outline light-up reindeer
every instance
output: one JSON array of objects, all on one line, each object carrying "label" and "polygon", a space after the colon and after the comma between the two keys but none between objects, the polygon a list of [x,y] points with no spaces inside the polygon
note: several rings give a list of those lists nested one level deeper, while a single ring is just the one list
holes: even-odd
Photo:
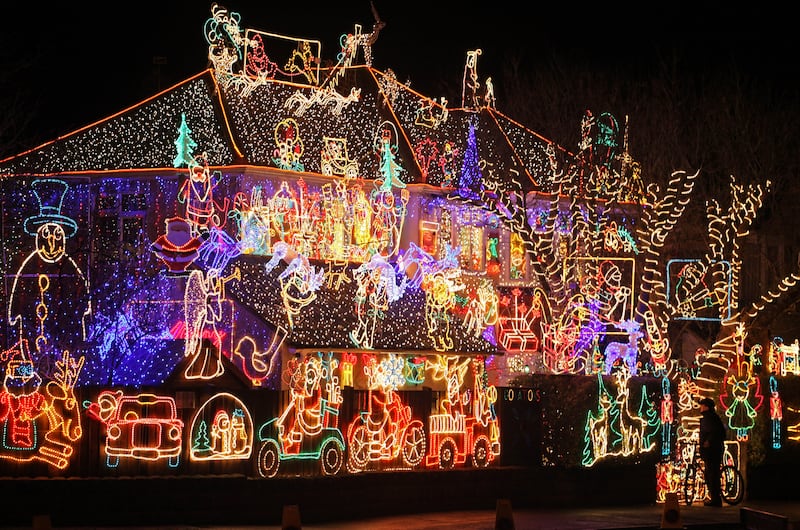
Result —
[{"label": "light-up reindeer", "polygon": [[620,371],[616,372],[615,376],[617,381],[618,392],[616,398],[616,403],[619,413],[619,431],[622,443],[621,452],[623,456],[642,453],[651,450],[654,444],[653,442],[646,446],[648,421],[641,417],[631,414],[629,408],[629,395],[630,397],[629,381],[631,374],[627,369],[627,366]]},{"label": "light-up reindeer", "polygon": [[644,337],[644,333],[640,329],[640,324],[634,320],[630,320],[619,323],[617,326],[628,333],[628,343],[612,342],[606,345],[605,352],[604,374],[610,374],[615,363],[620,360],[624,363],[631,374],[635,375],[637,372],[638,340]]},{"label": "light-up reindeer", "polygon": [[[612,403],[611,396],[606,392],[601,392],[598,401],[598,407],[595,415],[590,412],[587,421],[587,425],[588,435],[592,445],[592,458],[591,463],[607,456],[608,450],[609,434],[611,430],[611,412]],[[587,460],[583,465],[589,465]]]},{"label": "light-up reindeer", "polygon": [[69,464],[69,460],[74,452],[74,444],[82,437],[82,431],[80,411],[74,392],[74,387],[84,363],[84,357],[80,357],[77,361],[70,356],[69,352],[65,351],[61,360],[56,362],[56,372],[52,381],[48,382],[45,388],[50,406],[46,410],[50,428],[45,435],[45,441],[39,448],[38,458],[60,469],[66,468]]},{"label": "light-up reindeer", "polygon": [[[11,351],[5,371],[0,399],[0,429],[2,440],[0,447],[0,459],[12,460],[20,463],[38,460],[60,469],[66,469],[74,452],[74,445],[82,436],[79,409],[73,390],[83,363],[83,356],[76,362],[65,350],[61,360],[57,361],[53,380],[48,382],[43,393],[40,388],[42,380],[34,368],[32,362],[27,356],[27,341],[20,341]],[[37,432],[45,432],[44,436],[37,436]]]},{"label": "light-up reindeer", "polygon": [[410,406],[404,404],[396,389],[405,382],[403,358],[392,355],[378,363],[374,355],[364,355],[364,371],[368,380],[368,389],[367,410],[359,413],[348,428],[348,468],[353,472],[362,471],[371,462],[383,461],[402,464],[411,468],[419,466],[425,454],[426,442],[424,427],[421,421],[413,418]]}]

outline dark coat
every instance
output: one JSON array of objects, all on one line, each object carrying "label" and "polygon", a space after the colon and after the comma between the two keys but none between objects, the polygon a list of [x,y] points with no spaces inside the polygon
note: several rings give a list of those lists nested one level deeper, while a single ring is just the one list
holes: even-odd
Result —
[{"label": "dark coat", "polygon": [[724,442],[726,438],[726,432],[725,427],[721,419],[717,414],[714,409],[707,409],[702,415],[700,420],[699,435],[699,439],[701,454],[705,460],[708,456],[717,460],[721,459],[724,449]]}]

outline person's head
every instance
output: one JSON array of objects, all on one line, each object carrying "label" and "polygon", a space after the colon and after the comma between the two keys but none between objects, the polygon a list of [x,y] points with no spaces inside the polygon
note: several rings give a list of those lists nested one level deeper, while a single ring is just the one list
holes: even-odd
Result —
[{"label": "person's head", "polygon": [[711,410],[713,411],[715,407],[715,405],[714,401],[710,398],[704,398],[699,401],[701,411]]}]

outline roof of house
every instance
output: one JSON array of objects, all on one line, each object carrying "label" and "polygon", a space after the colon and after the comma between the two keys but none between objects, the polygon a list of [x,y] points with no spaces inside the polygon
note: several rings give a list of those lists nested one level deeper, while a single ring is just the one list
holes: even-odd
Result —
[{"label": "roof of house", "polygon": [[271,168],[280,167],[276,154],[279,135],[292,128],[303,172],[324,174],[321,158],[327,139],[344,139],[347,158],[357,164],[359,178],[370,179],[380,177],[380,162],[375,145],[387,128],[397,146],[396,160],[404,182],[440,186],[446,181],[448,172],[457,176],[463,163],[471,124],[475,129],[476,145],[484,181],[518,178],[528,190],[546,187],[551,168],[547,148],[561,150],[549,141],[488,105],[472,108],[447,109],[441,102],[421,95],[389,74],[365,65],[348,67],[335,89],[278,80],[243,85],[217,74],[213,69],[206,70],[154,96],[102,120],[0,162],[0,177],[173,168],[178,131],[184,116],[197,153],[206,153],[210,167],[241,165]]},{"label": "roof of house", "polygon": [[[355,176],[368,181],[383,178],[379,142],[389,139],[400,178],[405,184],[421,184],[444,193],[459,187],[468,152],[477,162],[482,187],[502,186],[512,179],[526,191],[552,189],[553,157],[566,151],[495,109],[489,94],[466,94],[473,104],[449,109],[446,101],[430,99],[397,80],[391,71],[381,72],[368,65],[338,66],[320,70],[325,82],[301,84],[292,80],[247,76],[210,68],[131,107],[30,150],[0,161],[0,178],[47,176],[101,176],[111,171],[122,178],[137,171],[180,174],[186,169],[174,167],[182,123],[197,155],[203,152],[210,168],[240,172],[281,171],[288,178]],[[229,286],[228,293],[256,318],[276,328],[292,328],[287,343],[294,348],[353,349],[353,301],[356,295],[353,282],[338,289],[320,288],[314,301],[289,324],[277,284],[282,267],[267,275],[254,273],[264,267],[264,258],[241,256],[235,264],[242,269],[242,280]],[[427,333],[425,292],[410,286],[401,301],[396,301],[374,321],[373,342],[366,349],[411,352],[446,351],[471,354],[496,353],[497,347],[489,337],[478,336],[457,324],[447,332],[452,343],[445,348]]]}]

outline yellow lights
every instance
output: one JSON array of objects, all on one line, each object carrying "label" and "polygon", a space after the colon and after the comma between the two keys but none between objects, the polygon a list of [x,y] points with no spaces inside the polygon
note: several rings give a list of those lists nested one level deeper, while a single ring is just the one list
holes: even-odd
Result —
[{"label": "yellow lights", "polygon": [[296,121],[292,118],[286,118],[277,124],[274,131],[274,139],[276,147],[272,159],[276,166],[282,169],[297,171],[304,171],[304,167],[301,161],[302,156],[304,152],[304,142],[300,135],[299,127]]},{"label": "yellow lights", "polygon": [[238,268],[228,277],[220,277],[218,270],[210,269],[206,272],[199,270],[192,270],[186,282],[184,308],[186,327],[185,347],[184,354],[191,359],[184,371],[184,376],[188,379],[199,379],[206,380],[216,378],[223,374],[222,355],[225,338],[220,326],[224,319],[230,316],[230,301],[226,299],[225,284],[234,279],[242,279]]},{"label": "yellow lights", "polygon": [[491,281],[487,279],[483,279],[475,291],[475,297],[470,299],[467,305],[466,313],[464,319],[464,325],[476,338],[480,336],[487,326],[492,326],[496,324],[498,320],[499,302],[499,297]]},{"label": "yellow lights", "polygon": [[725,409],[724,414],[728,421],[728,427],[736,433],[737,440],[744,441],[748,439],[750,430],[754,427],[757,412],[764,400],[760,390],[760,380],[753,371],[752,363],[753,351],[746,357],[744,351],[745,340],[747,335],[743,324],[739,323],[734,336],[736,347],[736,356],[729,368],[724,381],[723,393],[719,396]]},{"label": "yellow lights", "polygon": [[366,262],[375,252],[390,257],[397,254],[409,196],[407,190],[402,190],[398,198],[392,191],[374,187],[371,193],[364,189],[365,181],[358,179],[346,179],[324,184],[319,189],[311,189],[300,179],[295,183],[280,181],[272,195],[265,197],[265,188],[255,185],[249,193],[250,199],[237,201],[233,213],[238,222],[238,235],[243,253],[259,255],[274,255],[285,250],[275,248],[278,243],[284,243],[296,253],[305,255],[310,259],[322,259],[333,262]]},{"label": "yellow lights", "polygon": [[355,313],[358,318],[356,328],[350,331],[349,336],[352,343],[357,347],[371,349],[373,345],[375,333],[378,326],[378,322],[384,318],[391,302],[395,301],[401,297],[405,288],[404,282],[398,285],[396,281],[396,272],[393,266],[387,262],[385,258],[379,254],[374,254],[370,260],[352,271],[357,287],[355,298]]},{"label": "yellow lights", "polygon": [[23,463],[40,461],[59,469],[67,468],[83,433],[79,406],[74,393],[74,389],[85,358],[74,359],[66,350],[56,364],[56,369],[52,380],[46,384],[43,393],[41,387],[42,380],[27,355],[27,343],[19,342],[10,350],[2,353],[1,358],[8,358],[0,394],[0,459]]},{"label": "yellow lights", "polygon": [[247,407],[235,396],[229,393],[221,392],[208,399],[195,413],[190,425],[189,452],[191,460],[195,461],[218,460],[245,460],[250,458],[253,445],[253,423]]},{"label": "yellow lights", "polygon": [[437,251],[438,233],[440,229],[439,223],[432,221],[424,221],[420,221],[420,241],[419,248],[427,254],[433,256],[437,256]]},{"label": "yellow lights", "polygon": [[455,296],[465,288],[461,275],[461,269],[451,264],[429,273],[425,273],[422,280],[421,286],[425,293],[425,318],[428,328],[428,336],[434,343],[434,348],[441,352],[452,350],[453,346],[450,324],[451,320],[450,311],[454,308],[456,301]]},{"label": "yellow lights", "polygon": [[322,174],[330,176],[335,175],[344,176],[348,178],[357,178],[359,175],[359,168],[357,160],[353,160],[348,157],[346,139],[323,136],[323,142],[324,146],[321,152],[321,160],[320,165]]},{"label": "yellow lights", "polygon": [[800,375],[800,344],[797,338],[792,344],[785,344],[781,337],[775,337],[770,343],[768,353],[767,366],[769,373],[784,376],[788,374]]},{"label": "yellow lights", "polygon": [[[616,143],[617,124],[611,115],[585,115],[577,157],[496,111],[493,80],[478,81],[480,49],[467,51],[461,109],[418,95],[391,73],[371,69],[371,49],[383,23],[343,36],[335,66],[321,69],[321,44],[242,28],[239,15],[215,5],[204,29],[214,72],[191,80],[118,117],[7,165],[11,177],[27,164],[36,175],[66,174],[76,185],[52,178],[9,180],[3,220],[9,342],[30,345],[30,355],[8,361],[0,403],[0,459],[66,469],[78,448],[83,432],[73,390],[78,371],[93,375],[87,386],[108,382],[88,411],[105,425],[105,455],[110,468],[122,459],[166,462],[193,470],[253,459],[259,475],[272,478],[287,459],[319,462],[317,473],[456,466],[469,460],[478,468],[490,464],[501,452],[496,393],[477,354],[495,354],[487,362],[494,378],[524,385],[540,374],[594,374],[601,381],[597,402],[586,418],[584,466],[611,456],[632,458],[653,449],[655,433],[661,434],[663,456],[689,436],[698,416],[693,397],[719,394],[729,425],[741,442],[748,440],[761,404],[756,348],[746,351],[744,319],[751,319],[800,281],[793,273],[742,314],[736,306],[741,272],[740,239],[746,235],[767,188],[731,183],[732,205],[707,204],[709,248],[697,259],[675,259],[671,270],[661,252],[685,211],[699,173],[674,172],[665,189],[641,182],[641,166]],[[705,319],[723,323],[718,341],[690,368],[669,342],[679,319]],[[769,345],[769,373],[800,376],[798,341]],[[151,387],[187,384],[197,396],[236,377],[265,404],[215,390],[195,401]],[[88,276],[99,299],[119,288],[124,301],[101,300],[102,318],[116,327],[97,327],[85,351],[72,345],[86,338],[85,322],[92,314]],[[128,121],[139,124],[143,147],[125,146],[135,158],[103,158],[103,150],[130,130]],[[658,404],[633,395],[634,374],[665,378]],[[161,130],[143,132],[150,113],[179,127],[164,149]],[[773,435],[779,440],[783,412],[796,410],[772,400]],[[130,253],[129,269],[100,260],[106,251]],[[142,204],[129,210],[108,203],[134,190]],[[665,465],[658,477],[664,491],[673,491],[674,472]],[[83,149],[66,162],[53,161],[63,146]],[[787,424],[790,441],[800,440],[800,426]],[[174,167],[150,168],[151,160],[174,161]],[[362,50],[367,67],[350,70]],[[68,256],[71,242],[84,254]],[[55,297],[69,289],[68,302]],[[290,51],[279,56],[276,43]]]},{"label": "yellow lights", "polygon": [[178,418],[174,398],[147,393],[127,395],[120,391],[103,391],[98,396],[96,402],[90,403],[87,413],[93,418],[103,423],[106,429],[106,441],[105,448],[107,467],[118,467],[121,458],[148,460],[153,461],[166,459],[170,468],[179,466],[182,445],[183,421]]},{"label": "yellow lights", "polygon": [[599,392],[597,409],[587,414],[584,457],[582,462],[584,466],[590,466],[599,460],[611,456],[628,456],[652,451],[656,445],[652,438],[660,428],[658,413],[646,394],[646,388],[642,386],[642,394],[639,409],[635,412],[631,411],[630,381],[631,373],[624,366],[613,375],[617,391],[615,397],[606,389],[601,375],[598,375]]},{"label": "yellow lights", "polygon": [[442,97],[439,102],[428,99],[423,99],[419,101],[417,110],[415,114],[415,125],[422,126],[433,129],[437,128],[442,124],[446,122],[449,115],[446,98]]},{"label": "yellow lights", "polygon": [[411,407],[403,403],[400,395],[395,390],[406,382],[402,375],[403,359],[390,354],[379,363],[374,357],[365,356],[364,372],[368,380],[367,408],[357,415],[348,428],[348,469],[354,472],[363,470],[372,462],[383,462],[403,465],[409,467],[418,467],[425,456],[426,438],[423,424],[419,419],[413,418]]},{"label": "yellow lights", "polygon": [[460,260],[462,268],[467,271],[481,271],[484,265],[483,261],[484,255],[484,231],[482,227],[466,225],[462,225],[459,230],[458,235],[458,241],[461,249]]},{"label": "yellow lights", "polygon": [[523,240],[521,236],[515,232],[511,232],[510,237],[509,262],[510,268],[509,275],[511,280],[524,280],[527,276],[527,268],[526,253]]},{"label": "yellow lights", "polygon": [[283,374],[283,380],[289,386],[290,399],[279,416],[264,423],[258,430],[258,440],[260,444],[257,460],[259,474],[264,477],[276,476],[283,460],[319,460],[322,474],[333,475],[338,474],[344,465],[345,442],[339,427],[339,410],[342,400],[338,371],[339,361],[330,355],[318,355],[296,356],[287,361]]},{"label": "yellow lights", "polygon": [[[425,459],[427,467],[438,465],[441,469],[451,469],[457,464],[464,463],[469,456],[474,467],[487,467],[500,453],[499,425],[494,410],[494,405],[497,399],[497,392],[494,386],[486,384],[482,358],[470,359],[462,359],[452,356],[441,355],[426,363],[432,371],[432,380],[444,381],[446,388],[446,395],[441,398],[438,413],[431,414],[429,418],[429,451]],[[462,391],[466,374],[471,365],[473,383],[471,391]]]}]

